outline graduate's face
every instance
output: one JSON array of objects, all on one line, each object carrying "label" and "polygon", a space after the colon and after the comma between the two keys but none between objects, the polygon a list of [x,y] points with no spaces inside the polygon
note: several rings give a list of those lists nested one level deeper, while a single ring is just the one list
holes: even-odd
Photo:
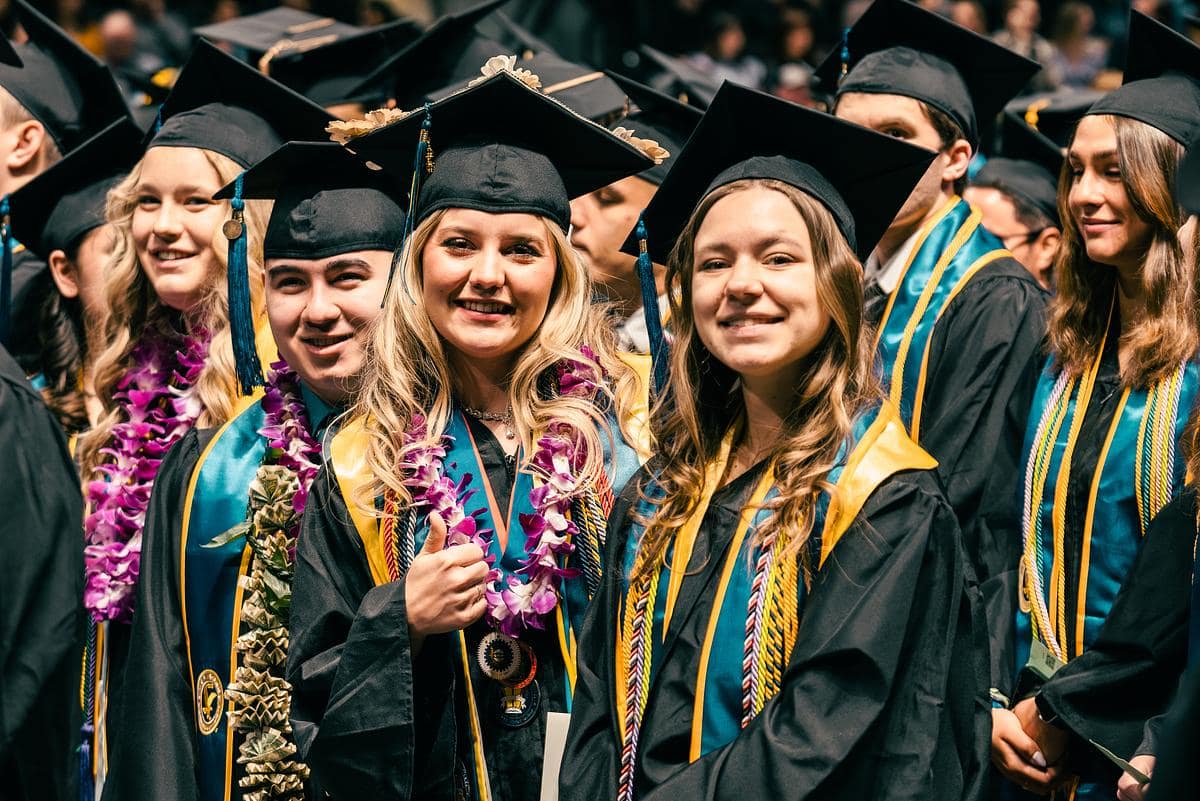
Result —
[{"label": "graduate's face", "polygon": [[697,333],[706,348],[721,362],[743,377],[789,381],[809,354],[818,346],[830,324],[830,316],[819,300],[810,234],[806,223],[790,199],[780,192],[762,187],[752,187],[723,197],[711,207],[697,231],[693,256],[692,307]]},{"label": "graduate's face", "polygon": [[636,224],[638,216],[647,205],[657,189],[655,185],[638,176],[631,176],[571,201],[571,243],[586,265],[593,281],[620,297],[636,296],[637,282],[635,271],[636,258],[621,252],[621,246]]},{"label": "graduate's face", "polygon": [[222,268],[212,246],[214,237],[226,217],[226,204],[210,198],[223,186],[219,175],[200,149],[179,147],[155,147],[148,150],[142,161],[140,179],[135,189],[137,204],[132,216],[132,236],[139,261],[154,290],[162,302],[172,308],[185,312],[195,307]]},{"label": "graduate's face", "polygon": [[358,251],[317,259],[267,259],[266,302],[269,321],[280,354],[297,373],[303,382],[325,402],[337,406],[346,405],[355,390],[365,361],[364,338],[366,329],[379,313],[391,261],[391,253],[387,251]]},{"label": "graduate's face", "polygon": [[1140,265],[1152,238],[1152,226],[1138,215],[1125,188],[1117,148],[1117,134],[1111,122],[1102,116],[1088,115],[1080,121],[1068,153],[1070,176],[1068,203],[1073,222],[1091,261],[1119,268],[1136,270]]},{"label": "graduate's face", "polygon": [[556,252],[542,218],[531,214],[494,214],[468,209],[450,209],[444,214],[421,252],[421,259],[424,305],[432,324],[445,341],[451,356],[462,356],[477,363],[510,364],[516,353],[532,339],[546,314],[557,269]]}]

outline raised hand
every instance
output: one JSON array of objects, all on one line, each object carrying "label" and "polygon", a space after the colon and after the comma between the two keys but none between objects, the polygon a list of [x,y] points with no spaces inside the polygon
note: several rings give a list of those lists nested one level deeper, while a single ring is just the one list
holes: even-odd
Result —
[{"label": "raised hand", "polygon": [[405,578],[405,602],[413,652],[418,652],[425,636],[463,629],[480,618],[486,609],[484,590],[489,571],[482,549],[473,543],[446,547],[447,527],[441,516],[433,512],[430,516],[430,530],[421,550],[414,558]]}]

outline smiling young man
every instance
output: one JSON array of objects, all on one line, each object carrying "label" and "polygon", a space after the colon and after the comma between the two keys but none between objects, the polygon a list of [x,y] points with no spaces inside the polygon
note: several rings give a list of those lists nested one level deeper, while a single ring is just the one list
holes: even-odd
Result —
[{"label": "smiling young man", "polygon": [[[404,211],[377,176],[337,144],[291,142],[243,175],[243,197],[275,199],[264,241],[267,317],[281,360],[268,369],[266,391],[243,399],[240,413],[221,429],[190,432],[162,463],[144,535],[142,577],[130,651],[127,686],[140,688],[122,699],[123,740],[113,757],[105,799],[225,797],[259,783],[303,789],[308,768],[293,760],[276,761],[263,744],[278,735],[277,747],[287,750],[288,690],[283,674],[295,538],[310,483],[323,459],[334,422],[353,396],[365,359],[363,335],[379,311],[394,248],[399,245]],[[236,712],[249,707],[268,711],[248,717]]]},{"label": "smiling young man", "polygon": [[1032,277],[981,224],[981,214],[959,198],[981,125],[988,123],[1037,71],[1036,64],[905,0],[876,0],[818,72],[827,86],[837,85],[835,115],[938,152],[937,157],[866,263],[867,316],[877,327],[876,347],[887,389],[913,438],[939,461],[939,472],[962,528],[966,548],[980,583],[989,620],[1011,615],[1022,536],[1014,497],[1024,474],[1020,462],[1026,420],[1041,361],[1046,297]]}]

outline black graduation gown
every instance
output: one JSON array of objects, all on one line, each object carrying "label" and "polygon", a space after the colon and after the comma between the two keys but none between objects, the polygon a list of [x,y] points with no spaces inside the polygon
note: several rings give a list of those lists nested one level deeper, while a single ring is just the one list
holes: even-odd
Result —
[{"label": "black graduation gown", "polygon": [[[981,753],[990,730],[980,652],[985,637],[965,598],[966,565],[955,518],[930,471],[902,471],[878,486],[817,575],[803,607],[796,645],[780,692],[732,742],[688,764],[696,672],[713,596],[713,585],[742,507],[759,475],[752,471],[716,493],[701,526],[688,574],[682,584],[665,650],[658,656],[641,729],[635,796],[640,801],[783,799],[912,799],[958,801],[977,797],[986,771]],[[561,800],[615,799],[621,747],[614,692],[615,625],[623,595],[619,578],[610,570],[581,630],[575,705],[560,777]],[[627,485],[609,520],[609,565],[622,564],[638,477]]]},{"label": "black graduation gown", "polygon": [[[110,699],[110,716],[120,734],[108,739],[109,769],[102,797],[104,801],[144,799],[151,801],[197,798],[199,791],[196,777],[195,714],[184,639],[178,577],[182,520],[188,482],[201,453],[218,429],[193,429],[174,445],[160,464],[144,528],[135,617],[124,666],[122,687]],[[125,703],[125,694],[136,694],[137,703]]]},{"label": "black graduation gown", "polygon": [[[932,334],[918,443],[939,461],[938,471],[948,499],[958,518],[968,558],[976,574],[990,631],[1009,630],[1017,601],[1017,573],[1022,546],[1020,493],[1024,477],[1023,445],[1030,408],[1043,360],[1046,310],[1049,298],[1024,267],[1011,258],[1000,258],[975,274],[945,309]],[[1011,673],[1011,654],[1003,669]]]},{"label": "black graduation gown", "polygon": [[9,350],[11,355],[29,375],[41,371],[41,318],[42,306],[48,293],[57,291],[46,263],[26,248],[20,247],[13,255],[12,296]]},{"label": "black graduation gown", "polygon": [[[322,788],[335,799],[457,799],[474,780],[466,688],[459,666],[457,633],[427,636],[417,659],[412,659],[405,605],[404,579],[375,586],[359,534],[350,517],[331,463],[327,463],[314,481],[305,512],[296,559],[287,678],[293,687],[291,717],[298,750]],[[541,701],[537,716],[523,728],[507,729],[494,721],[501,704],[498,685],[484,677],[473,657],[481,637],[490,630],[482,621],[465,630],[471,677],[479,709],[491,787],[495,801],[535,801],[540,795],[546,711],[564,711],[558,692],[549,691],[566,681],[554,632],[528,633],[521,638],[536,652]],[[508,497],[501,482],[512,480],[500,449],[485,426],[471,425],[495,497]]]},{"label": "black graduation gown", "polygon": [[0,614],[0,799],[51,801],[77,798],[78,769],[76,752],[81,721],[78,697],[81,663],[77,646],[83,635],[83,502],[80,482],[60,426],[7,351],[0,346],[0,547],[4,555],[4,588]]},{"label": "black graduation gown", "polygon": [[1126,759],[1142,750],[1145,723],[1167,709],[1186,664],[1190,598],[1196,530],[1196,494],[1189,489],[1161,510],[1152,523],[1135,562],[1093,646],[1065,665],[1041,688],[1037,702],[1045,718],[1057,721],[1072,732],[1071,767],[1089,781],[1115,783],[1120,771],[1086,743],[1092,739]]},{"label": "black graduation gown", "polygon": [[1162,723],[1161,746],[1157,751],[1155,768],[1146,801],[1175,801],[1200,797],[1200,762],[1196,758],[1196,743],[1200,741],[1200,669],[1190,668],[1184,678],[1178,695]]}]

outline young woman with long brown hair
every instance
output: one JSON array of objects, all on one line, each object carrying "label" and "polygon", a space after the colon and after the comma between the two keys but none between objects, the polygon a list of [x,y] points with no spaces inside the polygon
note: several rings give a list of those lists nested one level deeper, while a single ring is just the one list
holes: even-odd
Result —
[{"label": "young woman with long brown hair", "polygon": [[575,708],[560,778],[561,798],[667,799],[967,797],[979,786],[982,760],[976,706],[984,691],[968,687],[982,633],[973,627],[960,531],[932,470],[936,462],[908,438],[895,410],[881,401],[863,308],[860,256],[872,249],[934,154],[831,117],[725,84],[644,215],[649,256],[667,262],[674,332],[668,385],[650,420],[656,454],[623,492],[609,523],[609,573],[582,634]]},{"label": "young woman with long brown hair", "polygon": [[[1098,101],[1077,126],[1059,186],[1059,207],[1064,226],[1063,244],[1055,269],[1057,288],[1048,329],[1051,353],[1038,386],[1026,439],[1026,473],[1023,499],[1024,539],[1014,636],[997,636],[1013,673],[992,677],[1005,685],[993,690],[992,760],[1011,781],[1040,793],[1070,781],[1077,799],[1113,798],[1117,770],[1086,742],[1077,742],[1064,762],[1065,732],[1039,718],[1035,694],[1049,697],[1072,682],[1070,663],[1095,643],[1155,517],[1185,485],[1185,458],[1181,437],[1200,385],[1194,251],[1179,242],[1186,215],[1174,196],[1177,167],[1185,146],[1200,130],[1200,47],[1136,11],[1132,16],[1126,84]],[[1111,741],[1105,747],[1123,751],[1123,744]]]},{"label": "young woman with long brown hair", "polygon": [[[106,315],[102,327],[103,347],[94,357],[94,384],[105,413],[80,440],[77,453],[87,496],[84,604],[90,616],[85,675],[85,772],[102,784],[107,758],[108,701],[120,692],[140,559],[141,536],[153,481],[165,452],[192,427],[223,424],[233,412],[240,387],[234,360],[234,334],[229,324],[226,272],[234,255],[243,256],[249,266],[248,307],[262,313],[262,239],[271,205],[266,201],[212,201],[213,194],[286,139],[320,136],[328,119],[323,110],[207,44],[201,42],[160,111],[160,124],[138,164],[109,194],[107,218],[114,231],[113,250],[105,270]],[[242,337],[253,349],[254,332]]]},{"label": "young woman with long brown hair", "polygon": [[314,485],[299,540],[291,619],[288,679],[293,686],[292,719],[298,751],[323,789],[339,798],[406,798],[537,799],[540,795],[544,742],[556,714],[571,710],[578,626],[600,579],[603,524],[612,496],[639,464],[620,428],[632,401],[633,376],[618,358],[604,305],[594,303],[587,271],[568,244],[569,199],[648,168],[652,162],[634,146],[539,92],[535,77],[500,58],[473,85],[347,144],[351,150],[412,182],[411,234],[398,256],[389,292],[371,333],[363,388]]}]

